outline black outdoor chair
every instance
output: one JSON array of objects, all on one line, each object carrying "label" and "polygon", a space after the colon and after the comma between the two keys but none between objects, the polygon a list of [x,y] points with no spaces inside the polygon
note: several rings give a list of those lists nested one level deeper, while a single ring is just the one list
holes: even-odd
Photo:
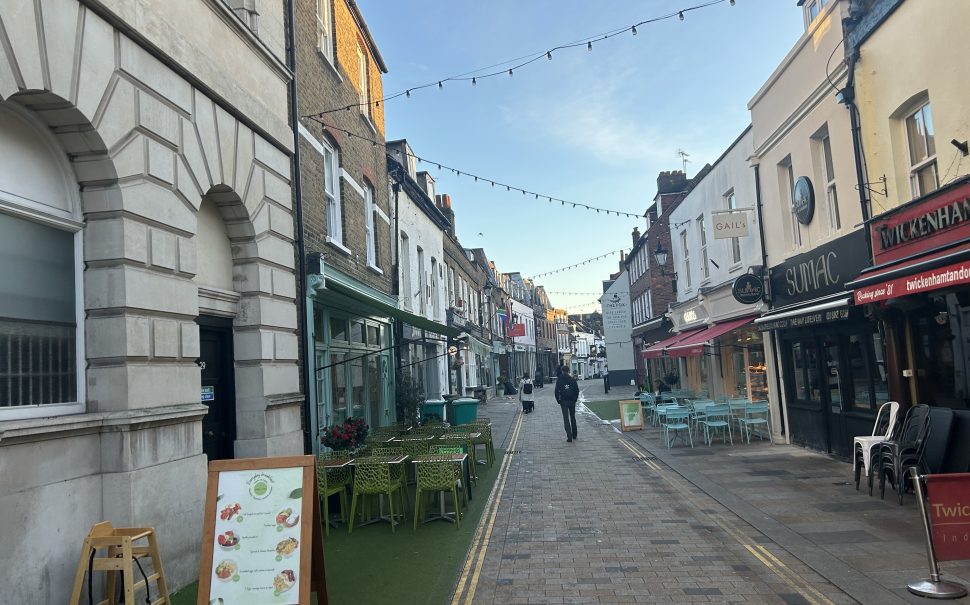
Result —
[{"label": "black outdoor chair", "polygon": [[919,466],[921,473],[926,468],[923,460],[930,429],[930,408],[926,405],[916,405],[907,412],[905,421],[898,440],[885,441],[879,445],[878,456],[873,462],[878,467],[880,497],[884,499],[886,481],[890,481],[897,493],[899,504],[902,505],[903,497],[907,484],[906,469],[912,466]]}]

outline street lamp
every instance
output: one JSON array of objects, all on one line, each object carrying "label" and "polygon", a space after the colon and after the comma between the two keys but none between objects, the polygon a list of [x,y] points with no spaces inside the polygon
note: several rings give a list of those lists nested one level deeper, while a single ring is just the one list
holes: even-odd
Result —
[{"label": "street lamp", "polygon": [[668,258],[668,251],[663,247],[662,243],[658,242],[654,255],[657,264],[660,269],[662,276],[671,277],[676,280],[678,274],[675,272],[668,273],[664,267]]}]

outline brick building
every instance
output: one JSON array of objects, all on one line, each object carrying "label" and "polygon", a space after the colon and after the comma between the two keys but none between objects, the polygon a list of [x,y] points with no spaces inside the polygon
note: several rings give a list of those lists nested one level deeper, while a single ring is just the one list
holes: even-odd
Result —
[{"label": "brick building", "polygon": [[392,252],[397,244],[391,225],[384,134],[381,76],[387,69],[356,3],[350,0],[296,0],[295,9],[297,111],[300,116],[319,115],[316,119],[299,118],[304,239],[309,260],[305,310],[308,328],[307,370],[312,375],[308,421],[315,450],[319,447],[318,428],[341,422],[348,417],[363,417],[371,426],[395,421],[391,316],[399,307],[393,292]]}]

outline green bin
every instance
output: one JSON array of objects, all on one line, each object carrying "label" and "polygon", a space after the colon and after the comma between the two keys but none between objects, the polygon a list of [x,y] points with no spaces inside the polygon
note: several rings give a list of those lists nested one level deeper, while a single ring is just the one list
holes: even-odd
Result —
[{"label": "green bin", "polygon": [[421,422],[424,423],[428,421],[432,417],[436,417],[442,421],[446,420],[445,413],[445,406],[446,402],[443,400],[427,400],[421,407]]},{"label": "green bin", "polygon": [[454,414],[450,422],[455,425],[466,424],[477,420],[477,411],[479,400],[475,398],[461,398],[454,400],[451,404]]}]

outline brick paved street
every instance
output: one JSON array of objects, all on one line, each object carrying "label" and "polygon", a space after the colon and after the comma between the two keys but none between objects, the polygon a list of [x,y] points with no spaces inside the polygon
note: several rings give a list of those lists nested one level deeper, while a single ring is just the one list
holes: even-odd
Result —
[{"label": "brick paved street", "polygon": [[[893,603],[920,602],[905,592],[904,584],[926,574],[912,496],[904,508],[840,484],[849,479],[849,465],[792,446],[746,445],[667,449],[660,446],[658,429],[622,434],[589,412],[581,413],[578,441],[567,444],[558,408],[548,387],[537,391],[536,413],[520,416],[518,402],[495,398],[482,410],[494,421],[496,440],[506,437],[504,447],[511,450],[505,482],[501,473],[496,485],[497,507],[488,507],[452,603],[528,604],[533,603]],[[599,380],[580,383],[589,399],[617,399],[633,394],[618,388],[605,397]],[[891,541],[882,541],[898,524],[906,528]],[[895,565],[884,565],[879,553],[891,557]],[[801,487],[794,484],[795,472],[803,474]]]}]

